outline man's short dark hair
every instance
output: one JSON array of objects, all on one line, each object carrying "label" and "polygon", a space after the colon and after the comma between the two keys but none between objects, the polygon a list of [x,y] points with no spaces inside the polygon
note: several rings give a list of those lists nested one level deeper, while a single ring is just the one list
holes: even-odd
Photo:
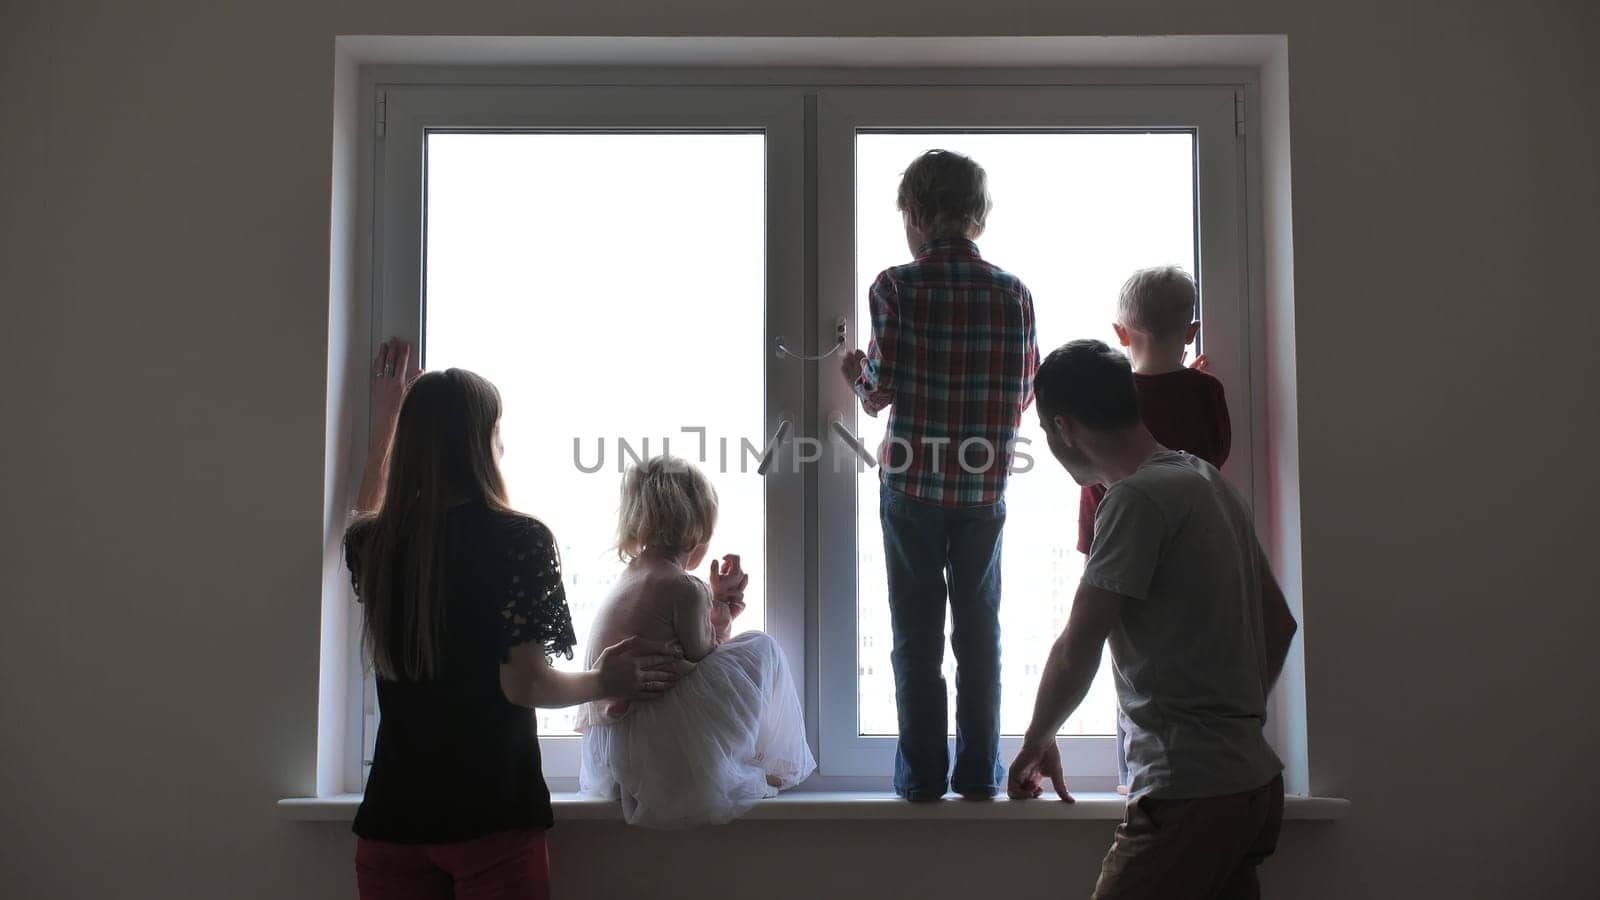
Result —
[{"label": "man's short dark hair", "polygon": [[1051,352],[1038,367],[1035,379],[1035,398],[1042,412],[1049,417],[1059,415],[1071,418],[1093,430],[1112,431],[1132,427],[1141,423],[1137,393],[1130,362],[1126,356],[1099,340],[1082,339],[1070,342]]}]

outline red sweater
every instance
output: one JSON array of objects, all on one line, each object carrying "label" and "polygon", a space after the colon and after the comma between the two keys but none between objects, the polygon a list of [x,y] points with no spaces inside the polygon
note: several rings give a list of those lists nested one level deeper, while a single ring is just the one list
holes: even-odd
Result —
[{"label": "red sweater", "polygon": [[[1231,426],[1222,382],[1210,375],[1193,369],[1185,369],[1154,375],[1134,374],[1142,419],[1156,440],[1168,448],[1188,452],[1220,469],[1228,457],[1231,443]],[[1086,555],[1092,546],[1097,508],[1107,489],[1102,484],[1083,488],[1081,493],[1078,550]]]}]

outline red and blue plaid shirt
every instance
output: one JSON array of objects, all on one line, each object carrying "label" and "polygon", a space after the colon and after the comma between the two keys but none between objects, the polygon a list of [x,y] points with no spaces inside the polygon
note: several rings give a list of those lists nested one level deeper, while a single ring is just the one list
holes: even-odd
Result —
[{"label": "red and blue plaid shirt", "polygon": [[925,245],[912,263],[887,269],[874,281],[868,294],[873,334],[863,372],[853,386],[867,414],[875,416],[886,407],[891,409],[886,436],[879,456],[883,482],[891,489],[923,501],[948,506],[986,506],[1000,501],[1010,472],[1021,414],[1033,400],[1032,384],[1039,359],[1031,294],[1018,278],[981,259],[973,241],[944,238]]}]

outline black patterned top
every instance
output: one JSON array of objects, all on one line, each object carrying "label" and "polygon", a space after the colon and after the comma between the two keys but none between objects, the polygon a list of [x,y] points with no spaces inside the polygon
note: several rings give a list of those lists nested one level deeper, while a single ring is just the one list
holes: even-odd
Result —
[{"label": "black patterned top", "polygon": [[[479,501],[452,508],[445,532],[445,647],[438,677],[426,682],[377,681],[380,720],[371,771],[353,829],[363,838],[406,843],[437,843],[467,840],[497,831],[553,824],[549,796],[543,777],[533,711],[505,700],[498,671],[514,647],[537,641],[547,656],[572,657],[576,642],[564,593],[555,539],[543,524],[528,517],[495,511]],[[345,537],[346,560],[359,596],[363,532],[358,525]]]}]

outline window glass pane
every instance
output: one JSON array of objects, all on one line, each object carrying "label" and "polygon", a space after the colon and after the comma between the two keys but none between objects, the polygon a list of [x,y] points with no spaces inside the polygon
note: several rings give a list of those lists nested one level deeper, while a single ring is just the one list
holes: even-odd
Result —
[{"label": "window glass pane", "polygon": [[[1075,338],[1095,337],[1117,346],[1112,327],[1118,288],[1137,267],[1176,263],[1195,273],[1194,144],[1190,133],[862,133],[857,137],[857,322],[870,329],[866,293],[878,271],[911,259],[895,201],[900,174],[919,153],[936,147],[966,153],[986,169],[994,205],[979,245],[982,256],[1023,279],[1034,296],[1041,353]],[[1023,414],[1017,468],[1008,487],[1002,563],[1002,730],[1016,735],[1026,730],[1042,668],[1052,642],[1065,625],[1084,562],[1076,547],[1079,489],[1050,454],[1032,409]],[[861,734],[896,734],[893,674],[888,660],[892,644],[878,510],[878,471],[870,468],[858,478],[859,684]],[[1062,734],[1112,734],[1115,728],[1115,696],[1108,655],[1081,709],[1063,727]],[[876,449],[885,434],[887,411],[877,418],[857,417],[865,443]],[[944,673],[950,692],[951,731],[954,724],[955,659],[947,646]]]},{"label": "window glass pane", "polygon": [[[701,465],[719,493],[720,513],[712,554],[739,553],[751,578],[740,628],[764,628],[764,483],[740,449],[745,439],[760,447],[764,425],[764,138],[759,134],[435,133],[428,137],[425,344],[428,368],[468,367],[493,381],[503,394],[503,470],[513,506],[545,521],[560,542],[567,592],[579,641],[576,660],[557,662],[562,669],[580,669],[594,611],[623,567],[613,550],[622,462],[666,450]],[[570,734],[573,710],[539,710],[541,735]],[[705,455],[698,435],[683,428],[705,428]]]}]

